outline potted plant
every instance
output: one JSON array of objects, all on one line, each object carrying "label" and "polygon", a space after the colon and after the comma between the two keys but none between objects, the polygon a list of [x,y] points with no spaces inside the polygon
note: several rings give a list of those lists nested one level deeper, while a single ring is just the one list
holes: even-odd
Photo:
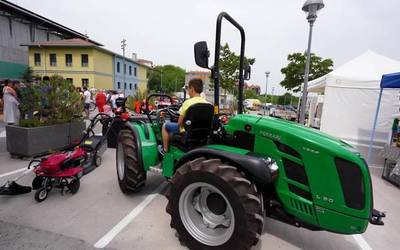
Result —
[{"label": "potted plant", "polygon": [[51,76],[51,77],[37,83],[28,83],[19,89],[20,95],[20,104],[21,118],[18,125],[10,125],[6,126],[7,151],[14,156],[31,157],[45,154],[49,151],[63,149],[80,138],[85,127],[85,123],[82,119],[82,114],[83,106],[80,94],[76,91],[74,86],[69,82],[59,76]]}]

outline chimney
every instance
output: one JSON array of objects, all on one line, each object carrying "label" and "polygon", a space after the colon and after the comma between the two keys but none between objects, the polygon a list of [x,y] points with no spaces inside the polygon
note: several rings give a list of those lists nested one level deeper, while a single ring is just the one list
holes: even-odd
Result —
[{"label": "chimney", "polygon": [[136,53],[132,53],[132,59],[135,61],[137,61],[137,54]]}]

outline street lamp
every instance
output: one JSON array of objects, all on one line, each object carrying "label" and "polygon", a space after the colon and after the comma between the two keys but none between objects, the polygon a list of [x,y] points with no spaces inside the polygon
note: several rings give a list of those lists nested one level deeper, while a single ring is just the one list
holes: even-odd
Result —
[{"label": "street lamp", "polygon": [[309,23],[310,26],[309,31],[308,46],[307,51],[307,58],[305,67],[304,82],[302,95],[301,100],[300,113],[299,122],[300,124],[304,124],[305,118],[305,113],[307,97],[307,93],[309,73],[310,65],[311,47],[312,33],[313,25],[317,17],[317,12],[323,8],[324,6],[323,0],[307,0],[304,4],[302,8],[303,11],[307,13],[307,19]]},{"label": "street lamp", "polygon": [[[266,81],[265,94],[265,103],[266,101],[265,106],[267,102],[267,91],[268,81],[268,77],[270,73],[270,71],[266,71],[265,73],[266,77]],[[266,105],[264,108],[264,117],[266,114]]]}]

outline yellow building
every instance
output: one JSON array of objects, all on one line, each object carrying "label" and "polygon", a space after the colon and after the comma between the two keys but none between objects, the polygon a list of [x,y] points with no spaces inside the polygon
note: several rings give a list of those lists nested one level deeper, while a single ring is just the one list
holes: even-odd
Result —
[{"label": "yellow building", "polygon": [[147,87],[148,81],[147,73],[148,67],[144,65],[139,64],[138,69],[138,88],[141,93],[143,93],[147,91]]},{"label": "yellow building", "polygon": [[75,86],[80,87],[87,86],[88,88],[105,89],[114,89],[113,78],[113,61],[114,53],[83,39],[77,38],[73,39],[37,42],[22,45],[29,46],[29,65],[35,74],[42,76],[59,75],[72,82]]}]

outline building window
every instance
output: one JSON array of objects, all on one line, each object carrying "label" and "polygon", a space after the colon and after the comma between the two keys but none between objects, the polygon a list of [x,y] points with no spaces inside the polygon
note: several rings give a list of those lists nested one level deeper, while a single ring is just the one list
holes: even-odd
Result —
[{"label": "building window", "polygon": [[126,74],[126,64],[124,64],[124,74]]},{"label": "building window", "polygon": [[88,54],[82,54],[81,57],[81,63],[82,67],[88,67]]},{"label": "building window", "polygon": [[117,72],[120,73],[120,62],[117,62]]},{"label": "building window", "polygon": [[135,90],[137,90],[137,84],[135,84],[134,87]]},{"label": "building window", "polygon": [[120,89],[121,87],[121,83],[119,82],[117,82],[117,88]]},{"label": "building window", "polygon": [[34,65],[37,66],[41,66],[41,57],[40,53],[34,53]]},{"label": "building window", "polygon": [[50,66],[57,66],[57,61],[56,54],[52,53],[53,54],[49,54],[50,62]]},{"label": "building window", "polygon": [[138,68],[134,67],[134,75],[136,78],[137,74],[137,69]]},{"label": "building window", "polygon": [[66,78],[66,81],[72,84],[73,84],[73,78]]},{"label": "building window", "polygon": [[124,89],[127,89],[127,83],[125,81],[124,85]]},{"label": "building window", "polygon": [[65,63],[67,67],[71,67],[72,65],[72,54],[66,54],[65,57]]},{"label": "building window", "polygon": [[89,79],[83,78],[82,79],[82,87],[89,87]]},{"label": "building window", "polygon": [[132,83],[129,84],[129,89],[132,90]]},{"label": "building window", "polygon": [[132,75],[132,66],[129,66],[129,75]]}]

